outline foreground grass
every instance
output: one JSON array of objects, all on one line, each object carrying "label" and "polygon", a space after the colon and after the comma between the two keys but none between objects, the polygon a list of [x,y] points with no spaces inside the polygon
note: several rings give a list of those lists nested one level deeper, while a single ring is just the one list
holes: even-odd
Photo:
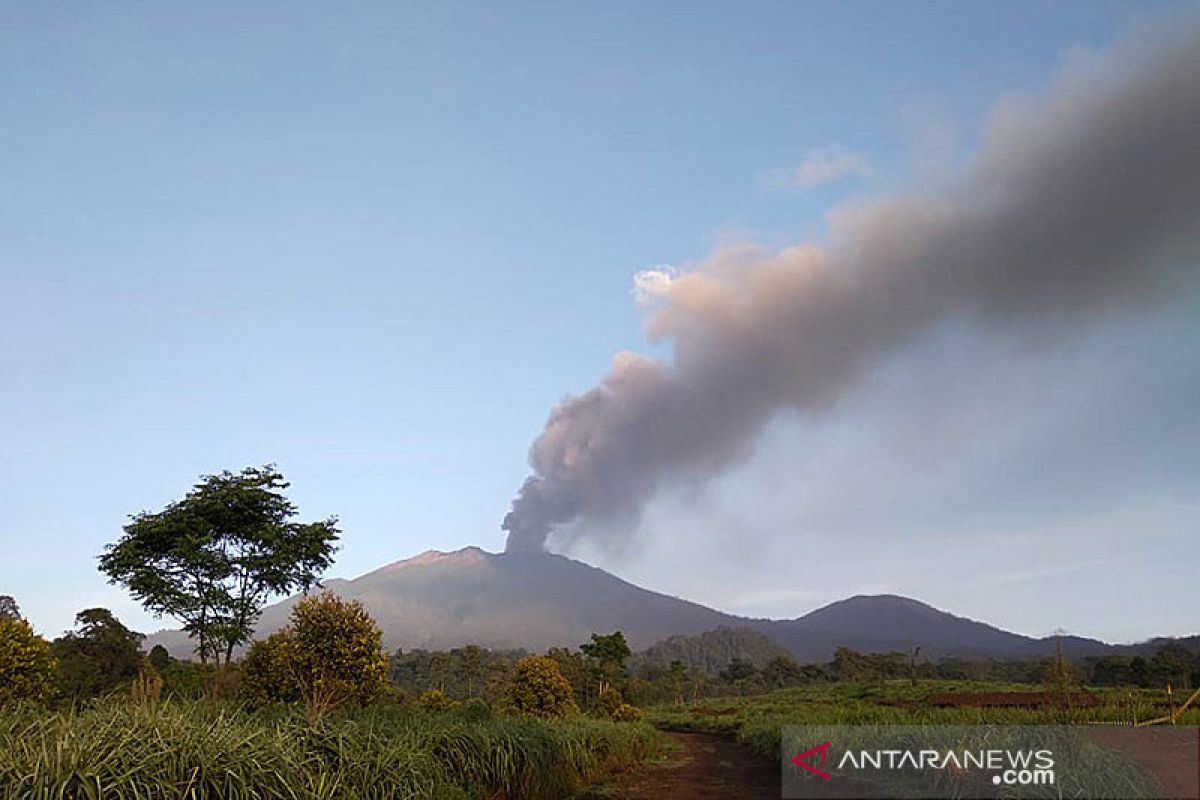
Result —
[{"label": "foreground grass", "polygon": [[165,703],[155,707],[111,701],[77,713],[29,708],[0,710],[0,799],[21,798],[240,798],[306,800],[320,798],[522,798],[556,800],[570,796],[615,768],[638,761],[656,752],[661,738],[650,726],[580,718],[547,722],[494,715],[486,706],[471,705],[441,715],[385,706],[335,714],[315,729],[292,709],[258,712],[201,703]]}]

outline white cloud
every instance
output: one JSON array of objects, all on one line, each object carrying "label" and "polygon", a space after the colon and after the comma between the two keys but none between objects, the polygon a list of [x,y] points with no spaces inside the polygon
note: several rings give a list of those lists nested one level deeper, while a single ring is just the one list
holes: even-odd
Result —
[{"label": "white cloud", "polygon": [[806,153],[802,162],[793,175],[791,183],[799,187],[810,188],[839,182],[850,178],[861,179],[869,177],[872,173],[872,168],[863,156],[839,144],[831,144],[811,149]]},{"label": "white cloud", "polygon": [[656,305],[665,295],[669,290],[671,282],[680,275],[680,270],[670,265],[663,264],[642,270],[635,274],[633,280],[633,293],[637,307],[646,308]]}]

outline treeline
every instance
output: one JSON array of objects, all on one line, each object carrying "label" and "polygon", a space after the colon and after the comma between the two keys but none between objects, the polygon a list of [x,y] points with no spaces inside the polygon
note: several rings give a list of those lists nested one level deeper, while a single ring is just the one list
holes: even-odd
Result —
[{"label": "treeline", "polygon": [[303,598],[294,605],[287,627],[252,643],[242,660],[204,663],[174,659],[158,644],[146,654],[141,647],[144,636],[127,628],[108,609],[88,609],[77,615],[75,628],[50,643],[35,633],[11,598],[0,596],[0,706],[11,701],[82,707],[97,698],[123,694],[139,700],[233,699],[255,707],[277,704],[300,704],[314,720],[341,706],[412,705],[428,711],[447,711],[472,700],[498,712],[547,718],[568,716],[578,711],[617,721],[640,720],[640,710],[625,701],[622,690],[628,686],[627,662],[631,654],[622,632],[594,636],[576,650],[556,647],[543,656],[469,646],[446,652],[399,651],[389,658],[381,647],[381,630],[362,605],[325,592]]},{"label": "treeline", "polygon": [[[749,695],[818,682],[861,682],[883,680],[947,680],[1042,684],[1064,680],[1083,685],[1189,689],[1200,686],[1200,655],[1176,643],[1161,644],[1151,655],[1090,657],[1072,661],[1052,657],[1020,659],[924,659],[913,653],[861,653],[846,647],[838,648],[828,663],[801,663],[776,648],[762,647],[755,656],[721,657],[739,649],[740,631],[723,629],[692,637],[671,637],[669,650],[658,645],[622,661],[610,661],[608,679],[627,701],[640,706],[732,695]],[[479,697],[490,700],[499,695],[513,666],[525,651],[494,651],[471,646],[447,651],[416,650],[392,656],[389,669],[393,681],[402,691],[418,694],[435,688],[456,699]],[[580,649],[554,648],[548,654],[571,681],[580,707],[594,705],[603,673],[597,661]],[[692,660],[677,659],[661,664],[663,652],[689,653]],[[755,634],[747,640],[760,646]]]}]

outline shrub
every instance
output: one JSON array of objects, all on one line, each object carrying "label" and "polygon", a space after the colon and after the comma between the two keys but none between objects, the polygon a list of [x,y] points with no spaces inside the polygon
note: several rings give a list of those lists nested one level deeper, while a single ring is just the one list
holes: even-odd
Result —
[{"label": "shrub", "polygon": [[305,703],[310,721],[315,721],[331,710],[349,703],[365,705],[380,695],[387,686],[387,659],[382,650],[380,629],[360,602],[343,600],[328,592],[300,599],[292,609],[289,626],[269,638],[275,640],[259,653],[259,687],[271,690],[279,698],[288,697],[292,691]]},{"label": "shrub", "polygon": [[35,633],[29,623],[19,618],[0,618],[0,705],[21,700],[43,701],[48,699],[54,694],[55,664],[50,652],[49,643]]},{"label": "shrub", "polygon": [[620,692],[614,687],[610,685],[605,687],[600,693],[596,701],[595,708],[596,712],[603,716],[611,718],[619,707],[624,704],[624,700]]},{"label": "shrub", "polygon": [[479,698],[471,698],[455,706],[454,710],[456,719],[463,722],[474,723],[481,723],[491,720],[495,716],[491,707],[487,702]]},{"label": "shrub", "polygon": [[519,660],[509,686],[508,698],[514,710],[519,713],[544,718],[560,717],[577,712],[571,685],[561,673],[556,661],[546,656],[531,656]]},{"label": "shrub", "polygon": [[293,702],[299,699],[299,689],[288,662],[288,632],[276,632],[265,639],[253,641],[242,663],[243,674],[242,687],[242,697],[254,704],[259,705],[275,702]]},{"label": "shrub", "polygon": [[640,709],[627,703],[623,703],[612,712],[611,716],[614,721],[621,722],[639,722],[643,719],[643,715]]},{"label": "shrub", "polygon": [[448,711],[456,705],[450,700],[442,690],[434,688],[426,691],[420,695],[418,702],[421,708],[426,711],[437,712]]}]

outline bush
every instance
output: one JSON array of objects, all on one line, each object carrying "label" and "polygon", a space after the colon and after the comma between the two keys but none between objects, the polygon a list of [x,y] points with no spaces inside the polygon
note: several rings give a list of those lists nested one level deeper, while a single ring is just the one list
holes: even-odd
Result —
[{"label": "bush", "polygon": [[359,602],[343,600],[328,592],[300,599],[293,608],[287,627],[252,646],[245,659],[246,683],[243,694],[254,702],[286,702],[299,698],[305,703],[310,720],[314,721],[336,708],[350,703],[364,705],[381,696],[387,688],[387,659],[383,652],[379,627]]},{"label": "bush", "polygon": [[601,692],[597,698],[595,706],[596,712],[605,717],[611,718],[620,706],[624,705],[624,700],[620,692],[614,687],[610,686],[605,687]]},{"label": "bush", "polygon": [[49,643],[35,633],[29,623],[20,618],[0,618],[0,705],[20,700],[45,701],[53,696],[56,673],[56,666],[50,652]]},{"label": "bush", "polygon": [[482,723],[490,720],[495,716],[491,707],[486,701],[478,698],[471,698],[459,704],[454,708],[454,719],[469,723]]},{"label": "bush", "polygon": [[426,691],[420,695],[418,702],[421,708],[426,711],[435,712],[441,712],[450,710],[455,704],[445,694],[442,690],[434,688]]},{"label": "bush", "polygon": [[519,713],[544,718],[562,717],[577,712],[571,685],[561,673],[556,661],[546,656],[531,656],[519,660],[509,686],[508,698],[514,710]]},{"label": "bush", "polygon": [[643,719],[643,715],[640,709],[627,703],[623,703],[615,709],[611,715],[613,720],[619,722],[639,722]]},{"label": "bush", "polygon": [[288,633],[278,631],[265,639],[253,641],[242,662],[243,677],[241,690],[243,698],[256,705],[261,705],[274,702],[293,702],[299,699],[299,689],[288,662]]}]

